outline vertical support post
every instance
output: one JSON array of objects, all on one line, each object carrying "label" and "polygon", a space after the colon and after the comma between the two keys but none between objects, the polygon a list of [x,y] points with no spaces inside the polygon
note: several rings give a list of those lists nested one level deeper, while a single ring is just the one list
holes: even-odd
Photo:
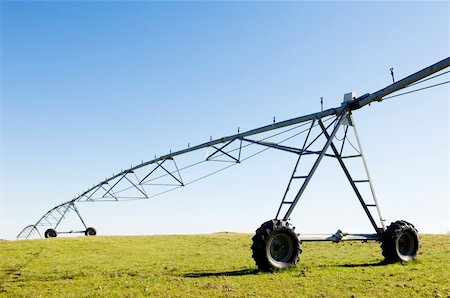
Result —
[{"label": "vertical support post", "polygon": [[[289,218],[300,198],[304,192],[311,179],[317,168],[324,156],[326,152],[332,143],[332,141],[340,127],[341,124],[345,118],[348,114],[348,110],[344,110],[338,117],[339,117],[335,127],[329,138],[325,128],[324,134],[328,137],[328,139],[311,169],[308,175],[294,199],[291,205],[283,218],[286,222]],[[322,128],[324,129],[323,123],[320,118],[318,121]]]}]

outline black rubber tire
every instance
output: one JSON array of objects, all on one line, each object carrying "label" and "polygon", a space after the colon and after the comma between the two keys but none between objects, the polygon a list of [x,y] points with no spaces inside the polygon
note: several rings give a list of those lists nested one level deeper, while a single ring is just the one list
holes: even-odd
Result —
[{"label": "black rubber tire", "polygon": [[49,228],[51,229],[47,229],[44,234],[45,238],[53,238],[57,237],[57,232],[53,229]]},{"label": "black rubber tire", "polygon": [[256,233],[253,238],[253,243],[251,248],[253,253],[252,257],[253,257],[259,270],[264,271],[281,270],[295,267],[299,259],[299,254],[301,253],[300,242],[294,228],[286,221],[273,219],[264,223],[256,231]]},{"label": "black rubber tire", "polygon": [[85,231],[85,236],[95,236],[97,234],[96,230],[92,227],[88,227]]},{"label": "black rubber tire", "polygon": [[410,223],[403,220],[399,220],[391,223],[386,230],[381,241],[382,254],[385,258],[385,263],[408,262],[413,260],[416,258],[420,245],[418,233],[417,229]]}]

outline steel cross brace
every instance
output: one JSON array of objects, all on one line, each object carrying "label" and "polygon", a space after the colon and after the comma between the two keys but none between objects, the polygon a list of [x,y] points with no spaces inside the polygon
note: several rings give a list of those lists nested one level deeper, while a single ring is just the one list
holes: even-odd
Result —
[{"label": "steel cross brace", "polygon": [[[139,185],[146,185],[145,180],[159,168],[160,168],[164,171],[174,179],[181,185],[179,186],[184,186],[183,180],[182,180],[180,172],[176,163],[173,157],[169,157],[160,162],[156,162],[157,166],[151,171],[143,178],[139,181]],[[164,162],[168,160],[172,160],[174,164],[179,177],[179,178],[176,177],[169,171],[163,166]]]},{"label": "steel cross brace", "polygon": [[[292,153],[299,155],[318,154],[316,155],[320,154],[320,152],[308,150],[303,148],[301,149],[293,147],[282,145],[275,143],[266,142],[262,141],[258,141],[245,138],[242,138],[242,140],[251,143],[275,149]],[[330,157],[334,157],[334,155],[329,154],[325,154],[325,156]]]},{"label": "steel cross brace", "polygon": [[58,209],[55,210],[61,215],[59,216],[61,216],[54,228],[56,229],[57,227],[61,222],[64,218],[66,214],[69,210],[69,207],[70,209],[71,205],[74,205],[74,203],[71,203],[67,204],[67,205],[62,213],[58,211],[60,210]]},{"label": "steel cross brace", "polygon": [[135,173],[134,172],[130,170],[130,171],[125,172],[119,180],[115,182],[113,186],[111,186],[107,192],[101,197],[105,198],[109,193],[117,202],[118,198],[117,197],[112,190],[118,184],[125,178],[128,182],[142,194],[143,194],[146,199],[147,197],[147,195],[126,176],[131,173]]},{"label": "steel cross brace", "polygon": [[[96,199],[92,197],[95,195],[93,194],[97,193],[98,190],[103,189],[106,193],[108,190],[102,185],[105,185],[109,183],[107,182],[103,182],[91,190],[90,194],[88,193],[82,194],[78,200],[79,201],[81,201],[82,197],[83,199],[84,197],[86,201],[88,201],[92,202]],[[111,195],[114,197],[112,194]]]},{"label": "steel cross brace", "polygon": [[236,140],[238,139],[236,138],[228,142],[219,148],[213,145],[210,146],[217,150],[215,151],[211,154],[207,156],[206,161],[224,161],[222,160],[215,160],[211,159],[213,156],[220,152],[221,153],[226,156],[227,156],[233,160],[227,162],[231,162],[240,163],[240,159],[242,147],[242,139],[240,139],[239,151],[238,156],[237,158],[229,154],[228,152],[224,151],[224,147],[225,148]]}]

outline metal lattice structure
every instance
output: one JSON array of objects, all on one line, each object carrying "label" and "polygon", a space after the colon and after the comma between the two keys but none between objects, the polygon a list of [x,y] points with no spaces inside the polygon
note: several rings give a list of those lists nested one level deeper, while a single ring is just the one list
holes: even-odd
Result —
[{"label": "metal lattice structure", "polygon": [[[165,155],[129,168],[100,182],[74,198],[51,209],[38,220],[36,224],[25,227],[18,235],[18,240],[41,236],[39,229],[47,227],[44,237],[54,237],[61,232],[55,232],[70,211],[75,212],[86,229],[82,231],[74,231],[91,235],[96,235],[95,229],[87,227],[76,206],[77,203],[86,202],[131,200],[147,199],[190,184],[242,162],[269,149],[279,150],[298,156],[293,171],[274,219],[265,223],[257,230],[252,248],[254,258],[259,268],[263,270],[280,269],[294,266],[298,259],[300,241],[378,240],[382,242],[383,253],[387,260],[408,260],[414,258],[418,248],[417,230],[409,222],[397,221],[386,228],[379,206],[352,113],[368,104],[386,99],[388,95],[408,87],[424,82],[441,75],[431,76],[450,66],[450,58],[446,58],[376,92],[358,97],[353,93],[346,94],[341,106],[315,113],[268,125],[233,135],[227,136]],[[332,158],[338,162],[375,231],[375,234],[346,234],[339,231],[335,234],[326,236],[314,235],[296,235],[288,222],[289,218],[312,178],[323,158]],[[192,167],[211,162],[226,162],[220,167],[203,175],[194,177],[186,174]],[[179,157],[202,150],[207,150],[206,157],[192,164],[179,165]],[[365,177],[355,177],[347,165],[349,160],[360,160],[364,169]],[[369,195],[363,195],[361,188],[364,184],[370,188]],[[309,166],[304,164],[305,159],[311,159]],[[299,187],[293,186],[300,183]]]}]

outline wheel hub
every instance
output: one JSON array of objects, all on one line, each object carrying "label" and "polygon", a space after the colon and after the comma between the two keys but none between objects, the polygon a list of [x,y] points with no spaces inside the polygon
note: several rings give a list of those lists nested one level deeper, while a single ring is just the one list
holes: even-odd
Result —
[{"label": "wheel hub", "polygon": [[410,256],[413,254],[414,250],[414,240],[411,234],[409,233],[404,233],[399,237],[398,242],[398,249],[400,254],[404,256]]},{"label": "wheel hub", "polygon": [[275,261],[280,262],[288,262],[292,255],[294,247],[293,241],[292,240],[288,235],[284,234],[276,234],[271,240],[269,244],[270,250],[270,255]]}]

